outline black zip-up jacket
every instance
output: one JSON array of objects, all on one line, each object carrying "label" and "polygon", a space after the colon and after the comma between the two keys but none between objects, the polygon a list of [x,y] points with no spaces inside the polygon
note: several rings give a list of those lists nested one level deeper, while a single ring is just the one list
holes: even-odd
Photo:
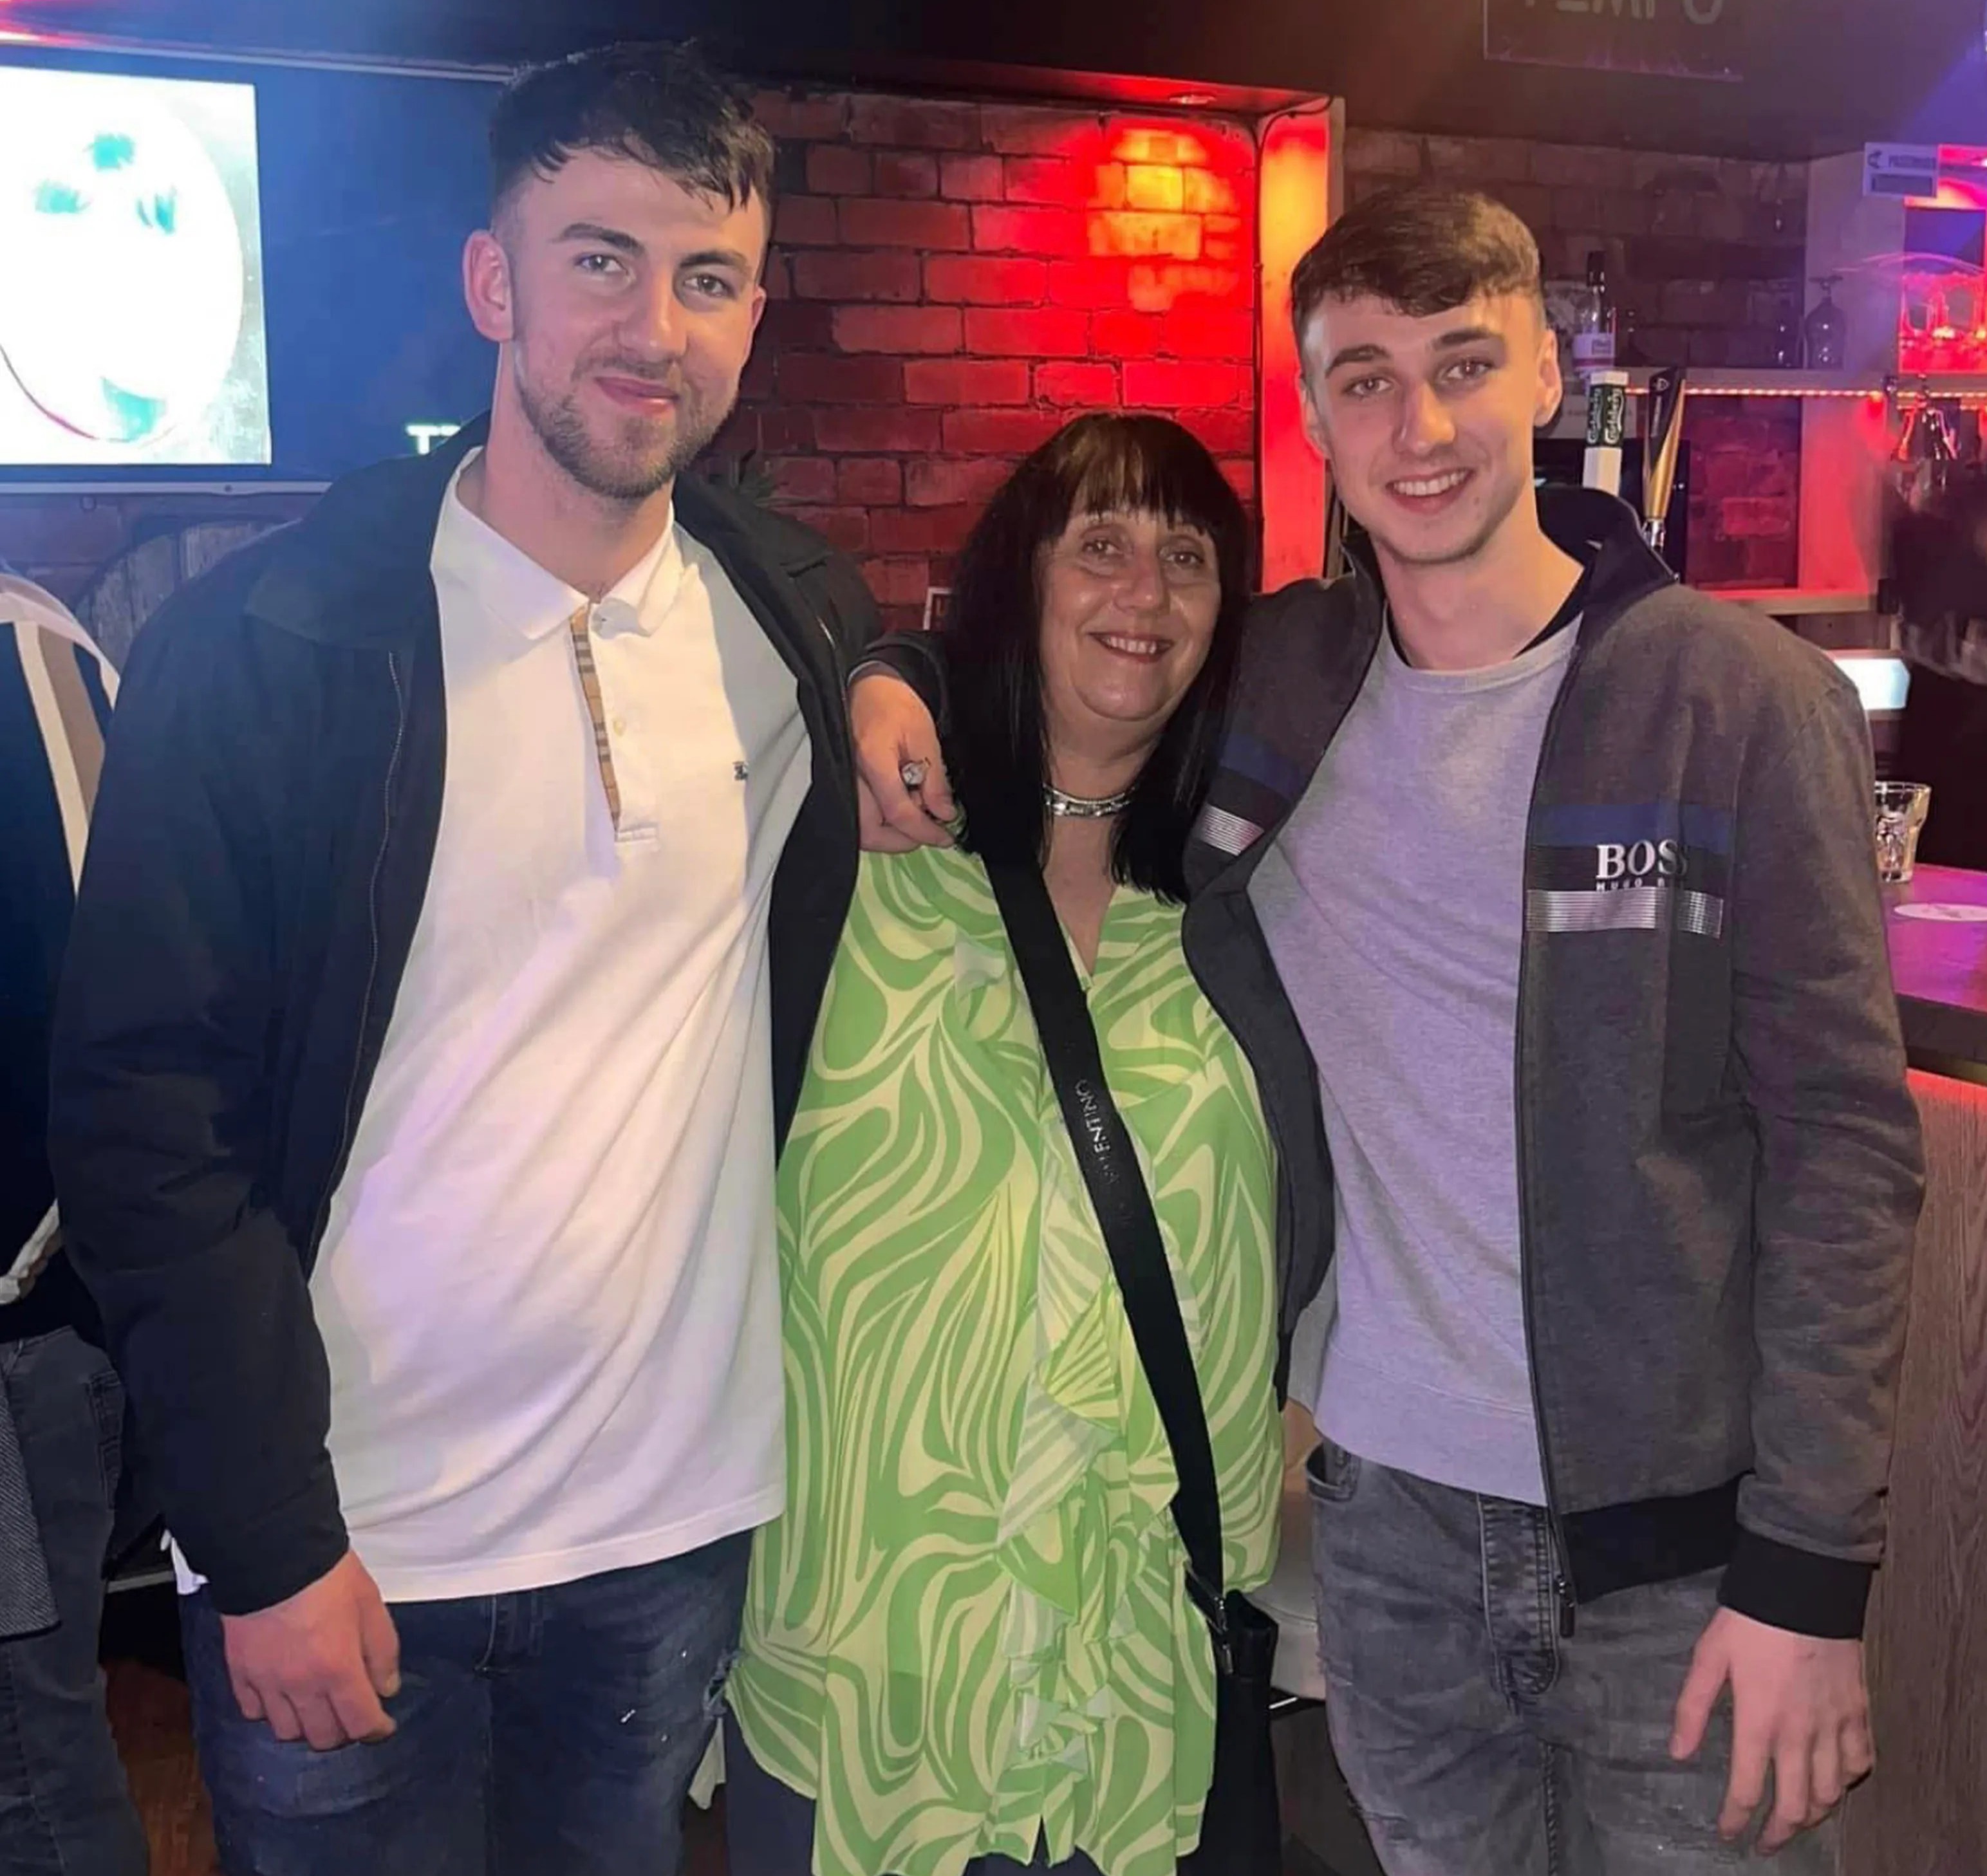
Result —
[{"label": "black zip-up jacket", "polygon": [[[348,1548],[327,1446],[329,1373],[306,1287],[327,1214],[379,1058],[427,886],[441,808],[447,727],[438,609],[429,565],[441,500],[480,423],[435,455],[381,464],[336,484],[303,523],[242,550],[170,600],[140,636],[123,679],[58,1002],[50,1146],[71,1253],[102,1310],[110,1351],[131,1395],[157,1491],[177,1539],[224,1612],[246,1613],[280,1602],[324,1574]],[[775,876],[770,939],[775,1114],[783,1139],[856,873],[858,825],[842,687],[849,660],[875,631],[875,606],[854,567],[808,530],[693,477],[675,488],[677,518],[718,559],[795,677],[812,754],[812,783]]]},{"label": "black zip-up jacket", "polygon": [[[1578,1604],[1628,1587],[1722,1568],[1724,1601],[1755,1619],[1817,1637],[1858,1635],[1884,1531],[1883,1506],[1921,1168],[1917,1112],[1908,1090],[1871,833],[1870,741],[1857,693],[1826,657],[1772,623],[1675,584],[1621,503],[1587,491],[1545,489],[1540,499],[1547,531],[1593,566],[1576,649],[1545,737],[1527,836],[1516,1080],[1525,1317],[1567,1622]],[[1249,896],[1253,869],[1302,798],[1361,685],[1384,627],[1384,592],[1366,563],[1341,582],[1293,585],[1253,609],[1221,763],[1189,853],[1185,949],[1199,979],[1253,1061],[1284,1169],[1284,1269],[1309,1275],[1329,1260],[1333,1221],[1330,1167],[1317,1090],[1292,1054],[1290,1011]],[[880,655],[940,703],[939,663],[925,646],[893,639]]]}]

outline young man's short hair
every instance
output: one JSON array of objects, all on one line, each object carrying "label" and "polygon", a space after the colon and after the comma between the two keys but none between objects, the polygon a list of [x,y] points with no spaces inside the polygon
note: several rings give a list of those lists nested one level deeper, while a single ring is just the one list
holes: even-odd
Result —
[{"label": "young man's short hair", "polygon": [[1516,214],[1488,196],[1463,191],[1412,185],[1377,194],[1347,212],[1303,257],[1292,277],[1292,315],[1300,352],[1312,318],[1327,300],[1374,297],[1415,318],[1451,312],[1478,299],[1527,292],[1543,299],[1542,265],[1537,241]]},{"label": "young man's short hair", "polygon": [[772,210],[775,150],[769,134],[754,120],[744,90],[687,46],[650,43],[612,45],[523,70],[508,85],[494,111],[490,133],[493,226],[519,185],[528,177],[550,177],[575,155],[585,151],[625,157],[656,169],[688,188],[739,207],[755,195]]}]

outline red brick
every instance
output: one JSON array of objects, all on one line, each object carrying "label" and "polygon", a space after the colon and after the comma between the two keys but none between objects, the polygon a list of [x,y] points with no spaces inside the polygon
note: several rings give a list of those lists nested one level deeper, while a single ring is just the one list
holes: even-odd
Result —
[{"label": "red brick", "polygon": [[897,145],[922,149],[964,150],[974,148],[980,141],[980,107],[970,103],[906,100],[881,96],[859,96],[852,100],[849,133],[857,142],[874,145]]},{"label": "red brick", "polygon": [[776,212],[774,239],[784,246],[834,246],[842,238],[838,229],[835,203],[822,197],[788,195],[779,202]]},{"label": "red brick", "polygon": [[1140,264],[1130,268],[1125,296],[1136,310],[1169,314],[1179,303],[1194,300],[1213,301],[1230,307],[1248,303],[1249,283],[1247,275],[1236,268],[1203,265]]},{"label": "red brick", "polygon": [[1223,460],[1220,467],[1236,494],[1246,503],[1253,501],[1256,491],[1256,466],[1253,460]]},{"label": "red brick", "polygon": [[915,360],[903,366],[905,400],[913,404],[958,406],[1026,403],[1029,397],[1028,366],[1020,360]]},{"label": "red brick", "polygon": [[1035,368],[1034,387],[1037,396],[1046,402],[1064,407],[1115,408],[1118,401],[1118,368],[1108,363],[1048,363]]},{"label": "red brick", "polygon": [[906,464],[906,499],[914,508],[940,508],[983,502],[1004,482],[1010,471],[1010,464],[996,458],[979,457],[967,460],[916,458]]},{"label": "red brick", "polygon": [[970,201],[999,201],[1004,199],[1005,186],[1003,162],[997,155],[946,156],[940,160],[940,193],[946,197]]},{"label": "red brick", "polygon": [[1183,209],[1185,187],[1183,170],[1175,164],[1153,165],[1134,164],[1126,170],[1125,204],[1133,210],[1178,212]]},{"label": "red brick", "polygon": [[868,550],[870,544],[869,515],[866,508],[805,505],[784,508],[792,518],[810,528],[844,551],[859,554]]},{"label": "red brick", "polygon": [[937,160],[929,154],[895,152],[879,154],[875,162],[875,188],[880,195],[907,197],[927,197],[939,194]]},{"label": "red brick", "polygon": [[740,380],[739,395],[740,400],[749,403],[764,400],[772,397],[774,383],[776,352],[768,346],[757,349],[751,356]]},{"label": "red brick", "polygon": [[1127,263],[1115,260],[1084,259],[1060,263],[1050,272],[1047,283],[1048,298],[1055,305],[1091,309],[1122,309],[1129,302]]},{"label": "red brick", "polygon": [[811,192],[822,195],[861,195],[870,192],[873,174],[872,160],[867,153],[838,144],[815,144],[806,153],[806,186]]},{"label": "red brick", "polygon": [[763,283],[769,301],[778,301],[792,297],[791,278],[788,256],[773,252],[767,256],[764,268]]},{"label": "red brick", "polygon": [[1116,208],[1125,202],[1125,171],[1122,164],[1071,161],[1051,157],[1010,157],[1005,161],[1004,199],[1012,203],[1080,208]]},{"label": "red brick", "polygon": [[916,606],[884,604],[879,602],[878,613],[883,632],[892,634],[923,629],[925,623],[925,611],[922,602]]},{"label": "red brick", "polygon": [[923,558],[890,558],[866,560],[862,563],[862,572],[880,606],[899,606],[923,607],[930,582],[929,563]]},{"label": "red brick", "polygon": [[815,446],[814,413],[804,408],[781,405],[763,409],[755,413],[759,437],[756,447],[767,452],[811,450]]},{"label": "red brick", "polygon": [[943,447],[949,453],[962,455],[1020,455],[1027,454],[1055,434],[1066,420],[1058,413],[1012,409],[997,410],[967,410],[946,413],[943,423]]},{"label": "red brick", "polygon": [[922,297],[922,269],[917,255],[900,251],[832,250],[802,252],[793,256],[794,290],[801,298],[824,300],[914,302]]},{"label": "red brick", "polygon": [[935,508],[879,508],[870,515],[870,544],[878,552],[945,554],[954,553],[963,544],[980,509],[979,504],[968,503]]},{"label": "red brick", "polygon": [[832,461],[816,457],[768,459],[764,464],[781,498],[786,501],[818,504],[832,503],[837,497],[835,467]]},{"label": "red brick", "polygon": [[1200,255],[1203,231],[1200,218],[1179,214],[1127,211],[1095,212],[1088,218],[1088,250],[1091,253],[1137,257],[1162,257],[1193,261]]},{"label": "red brick", "polygon": [[1162,334],[1161,352],[1174,356],[1247,361],[1253,359],[1256,323],[1253,313],[1197,304],[1177,309],[1159,322]]},{"label": "red brick", "polygon": [[[1175,409],[1172,414],[1216,456],[1235,456],[1253,452],[1256,440],[1253,413],[1247,405],[1213,409]],[[1136,401],[1128,396],[1128,404]]]},{"label": "red brick", "polygon": [[1191,168],[1181,171],[1182,181],[1182,206],[1187,212],[1234,216],[1240,212],[1242,204],[1235,184],[1229,179],[1204,169]]},{"label": "red brick", "polygon": [[708,457],[736,457],[759,453],[764,447],[762,444],[759,411],[748,408],[736,408],[705,449]]},{"label": "red brick", "polygon": [[1253,259],[1254,251],[1254,232],[1252,224],[1240,217],[1211,214],[1202,218],[1202,259],[1210,262],[1247,263]]},{"label": "red brick", "polygon": [[810,95],[767,89],[757,92],[752,99],[753,116],[774,138],[785,140],[825,140],[838,138],[846,132],[848,102],[845,96],[837,93]]},{"label": "red brick", "polygon": [[1076,211],[1047,208],[985,206],[972,209],[973,245],[980,251],[1012,251],[1051,256],[1077,255],[1083,252],[1083,217]]},{"label": "red brick", "polygon": [[1040,107],[987,105],[982,109],[982,129],[987,147],[1002,154],[1061,155],[1074,160],[1101,148],[1103,130],[1097,119],[1067,110]]},{"label": "red brick", "polygon": [[1124,396],[1128,406],[1175,409],[1202,409],[1226,404],[1245,393],[1245,374],[1235,366],[1224,364],[1180,363],[1167,361],[1128,361],[1124,367]]},{"label": "red brick", "polygon": [[832,309],[816,302],[789,300],[769,305],[754,341],[759,350],[772,352],[828,349],[833,344]]},{"label": "red brick", "polygon": [[1738,540],[1776,538],[1793,534],[1798,524],[1796,501],[1789,498],[1741,498],[1726,500],[1716,507],[1718,532],[1726,539]]},{"label": "red brick", "polygon": [[1166,166],[1203,166],[1213,160],[1216,153],[1207,139],[1196,130],[1176,130],[1142,126],[1120,129],[1113,140],[1113,153],[1128,163]]},{"label": "red brick", "polygon": [[956,204],[848,197],[840,204],[842,238],[850,245],[924,250],[970,249],[973,245],[969,209]]},{"label": "red brick", "polygon": [[961,315],[956,309],[938,305],[845,305],[833,309],[834,342],[846,353],[943,353],[958,351],[961,342]]},{"label": "red brick", "polygon": [[812,413],[816,447],[829,452],[919,454],[936,451],[941,445],[940,417],[938,411],[894,408],[824,408]]},{"label": "red brick", "polygon": [[[780,359],[778,373],[780,395],[800,403],[894,403],[902,399],[904,367],[897,359],[878,357],[843,357],[797,353]],[[841,447],[824,441],[823,447],[832,449]]]},{"label": "red brick", "polygon": [[1023,305],[1040,302],[1051,285],[1046,263],[1038,259],[1010,259],[937,256],[924,262],[923,280],[925,297],[933,301],[991,305]]},{"label": "red brick", "polygon": [[1020,310],[989,309],[968,312],[965,322],[967,350],[977,356],[1041,358],[1087,356],[1090,349],[1088,316],[1078,309],[1043,309]]},{"label": "red brick", "polygon": [[881,457],[852,457],[835,464],[835,500],[843,504],[870,506],[898,503],[902,498],[902,467],[895,461]]},{"label": "red brick", "polygon": [[1098,312],[1091,318],[1091,345],[1097,355],[1120,359],[1154,357],[1162,351],[1168,322],[1155,315],[1114,310]]}]

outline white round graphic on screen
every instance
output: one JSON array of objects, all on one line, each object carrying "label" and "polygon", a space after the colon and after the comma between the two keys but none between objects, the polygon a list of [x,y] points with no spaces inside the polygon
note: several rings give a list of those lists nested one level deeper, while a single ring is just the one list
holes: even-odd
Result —
[{"label": "white round graphic on screen", "polygon": [[1959,923],[1987,923],[1987,906],[1951,903],[1920,903],[1897,906],[1894,916],[1904,919],[1929,922]]},{"label": "white round graphic on screen", "polygon": [[123,95],[13,99],[0,129],[0,254],[6,255],[10,287],[0,298],[0,359],[35,408],[65,431],[116,449],[143,450],[204,410],[220,388],[233,359],[243,313],[243,253],[233,208],[212,160],[192,131],[155,100],[120,86]]}]

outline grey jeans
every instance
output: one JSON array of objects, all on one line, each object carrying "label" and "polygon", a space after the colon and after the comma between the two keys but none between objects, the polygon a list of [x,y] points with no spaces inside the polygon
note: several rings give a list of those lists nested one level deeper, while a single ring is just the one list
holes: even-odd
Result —
[{"label": "grey jeans", "polygon": [[[1580,1608],[1573,1638],[1560,1635],[1549,1526],[1540,1509],[1436,1486],[1362,1460],[1327,1442],[1310,1464],[1321,1649],[1333,1745],[1387,1876],[1702,1876],[1748,1866],[1750,1845],[1725,1844],[1715,1830],[1729,1769],[1729,1704],[1722,1704],[1697,1760],[1679,1766],[1668,1753],[1674,1712],[1695,1643],[1717,1609],[1717,1574],[1628,1591]],[[1833,1876],[1837,1830],[1834,1821],[1784,1851],[1769,1866],[1788,1876]]]}]

